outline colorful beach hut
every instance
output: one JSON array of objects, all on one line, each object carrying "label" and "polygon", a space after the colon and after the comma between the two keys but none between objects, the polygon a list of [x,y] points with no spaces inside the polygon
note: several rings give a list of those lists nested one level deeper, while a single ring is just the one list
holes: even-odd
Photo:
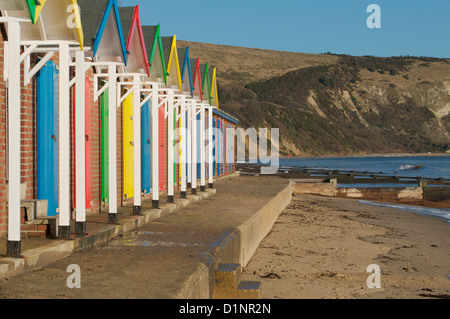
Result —
[{"label": "colorful beach hut", "polygon": [[181,182],[181,186],[182,190],[181,195],[186,197],[187,188],[190,188],[192,183],[192,174],[191,161],[192,153],[191,146],[192,140],[190,135],[192,122],[191,119],[191,104],[190,100],[193,95],[193,85],[191,69],[191,62],[189,54],[189,46],[183,52],[179,51],[179,56],[182,57],[182,64],[181,62],[180,67],[182,82],[182,92],[185,96],[185,111],[182,115],[181,121],[184,123],[180,132],[184,132],[184,143],[185,150],[183,158],[183,162],[185,165],[184,169],[185,171],[185,181],[183,180]]},{"label": "colorful beach hut", "polygon": [[208,66],[207,75],[205,71],[205,76],[203,84],[203,92],[207,91],[207,96],[208,104],[206,108],[208,111],[208,128],[207,132],[208,148],[207,160],[208,164],[208,184],[209,188],[214,188],[214,135],[214,117],[213,112],[216,107],[212,97],[214,88],[216,85],[212,83],[215,81],[215,76],[216,68]]},{"label": "colorful beach hut", "polygon": [[150,72],[147,81],[151,87],[151,117],[152,121],[151,125],[152,133],[152,184],[152,206],[159,209],[159,192],[165,189],[164,177],[165,173],[165,151],[164,140],[165,124],[164,103],[160,102],[162,88],[167,82],[167,69],[165,64],[164,55],[160,32],[160,25],[155,26],[144,26],[143,31],[148,54],[149,54]]},{"label": "colorful beach hut", "polygon": [[178,48],[178,55],[180,63],[180,67],[182,83],[181,89],[182,95],[182,100],[180,114],[180,123],[179,127],[180,131],[180,140],[179,144],[181,149],[180,154],[180,177],[181,197],[186,199],[187,193],[187,188],[191,186],[192,177],[191,160],[190,162],[191,154],[191,147],[192,139],[191,141],[190,131],[192,123],[190,113],[191,115],[191,104],[189,101],[193,94],[193,85],[191,73],[191,62],[189,56],[189,47],[185,48]]},{"label": "colorful beach hut", "polygon": [[169,203],[174,203],[174,189],[177,182],[176,175],[175,134],[175,130],[179,112],[182,107],[181,104],[185,103],[184,94],[182,94],[182,82],[176,39],[176,34],[172,37],[162,37],[162,42],[164,53],[165,62],[167,67],[167,75],[166,92],[167,96],[166,111],[166,115],[168,126],[168,186],[167,190]]},{"label": "colorful beach hut", "polygon": [[206,163],[207,157],[206,150],[206,110],[210,107],[209,100],[209,65],[207,62],[205,65],[201,65],[200,72],[201,80],[202,96],[201,101],[198,108],[200,108],[198,117],[200,126],[199,129],[200,136],[198,137],[200,147],[199,148],[200,163],[198,165],[198,178],[200,179],[200,183],[201,191],[205,191],[206,187]]},{"label": "colorful beach hut", "polygon": [[[59,136],[44,134],[53,131],[54,125],[38,125],[42,139],[38,144],[46,150],[46,145],[53,144],[58,141],[58,149],[51,147],[53,154],[59,154],[59,167],[54,155],[47,154],[48,163],[40,163],[45,158],[38,155],[38,167],[41,171],[40,178],[47,179],[55,174],[55,167],[58,167],[59,177],[59,182],[55,184],[53,179],[49,182],[37,180],[37,188],[53,187],[43,192],[53,208],[59,196],[58,205],[60,232],[67,235],[70,227],[70,193],[69,189],[70,177],[69,161],[70,157],[70,134],[68,125],[70,100],[69,94],[70,80],[69,72],[71,60],[70,51],[81,51],[83,47],[83,32],[79,17],[77,2],[66,0],[29,1],[23,2],[14,0],[0,3],[0,9],[2,13],[1,22],[6,23],[6,30],[8,38],[7,53],[7,60],[5,64],[5,79],[8,83],[9,112],[8,116],[9,138],[10,136],[8,154],[9,158],[8,213],[8,237],[7,254],[13,256],[20,256],[21,246],[20,230],[21,182],[21,123],[20,119],[21,89],[21,64],[24,63],[24,84],[28,85],[33,77],[48,63],[55,53],[59,53],[59,88],[58,97],[59,107],[57,116],[52,112],[44,117],[38,117],[49,122],[59,121]],[[35,65],[31,66],[31,54],[38,52],[46,55]],[[42,174],[45,167],[52,171],[48,175]],[[56,77],[48,78],[54,82]],[[58,197],[54,189],[58,188]],[[71,21],[71,28],[67,26]],[[21,46],[25,48],[21,53]],[[38,153],[44,152],[42,148]]]},{"label": "colorful beach hut", "polygon": [[[124,177],[124,192],[126,196],[133,199],[133,211],[135,215],[141,215],[142,189],[142,180],[143,178],[141,166],[143,161],[142,154],[142,122],[141,106],[146,107],[149,103],[141,103],[141,95],[145,86],[144,81],[149,75],[149,60],[147,54],[143,31],[139,15],[139,6],[132,8],[131,7],[121,8],[122,23],[124,30],[128,35],[128,39],[126,47],[128,52],[127,63],[124,74],[119,75],[121,80],[119,87],[126,87],[127,91],[120,101],[123,101],[123,129]],[[144,118],[145,126],[150,120],[150,118]],[[149,159],[145,157],[144,164]]]},{"label": "colorful beach hut", "polygon": [[191,102],[190,112],[189,117],[192,124],[189,130],[191,133],[191,156],[190,160],[191,164],[191,190],[192,194],[197,194],[198,165],[198,162],[200,158],[199,153],[199,132],[198,115],[197,110],[202,99],[202,88],[200,68],[200,58],[190,60],[191,70],[191,76],[193,79],[193,92]]},{"label": "colorful beach hut", "polygon": [[[102,133],[102,200],[109,203],[109,210],[108,219],[110,223],[117,223],[118,192],[117,188],[117,122],[117,88],[118,72],[123,73],[127,60],[127,53],[123,33],[118,4],[116,0],[100,0],[96,1],[86,0],[79,0],[82,24],[86,30],[85,39],[85,45],[90,48],[87,54],[94,62],[87,64],[93,67],[96,73],[94,77],[94,101],[101,97]],[[108,191],[108,199],[104,191],[107,187]]]}]

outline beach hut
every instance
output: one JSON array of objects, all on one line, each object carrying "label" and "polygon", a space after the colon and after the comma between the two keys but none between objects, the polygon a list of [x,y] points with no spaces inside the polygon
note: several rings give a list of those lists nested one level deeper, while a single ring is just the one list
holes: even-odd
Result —
[{"label": "beach hut", "polygon": [[[144,91],[145,84],[144,79],[149,77],[150,66],[145,44],[144,35],[139,15],[139,6],[132,8],[130,7],[120,8],[122,23],[124,30],[128,36],[126,47],[128,53],[126,66],[123,74],[118,75],[120,79],[119,87],[127,89],[126,93],[121,97],[119,101],[123,101],[123,134],[124,172],[123,176],[124,180],[124,193],[129,198],[133,197],[133,214],[140,215],[142,210],[141,206],[142,202],[142,129],[141,130],[142,118],[141,107],[147,104],[141,102],[141,95]],[[150,118],[144,118],[145,125],[150,121]]]},{"label": "beach hut", "polygon": [[214,119],[215,111],[219,109],[218,99],[217,84],[217,71],[216,67],[211,68],[213,71],[209,73],[210,77],[209,88],[209,99],[212,110],[209,115],[209,121],[212,125],[214,130],[213,135],[209,140],[213,140],[212,144],[213,148],[212,154],[209,155],[213,157],[212,161],[213,163],[212,168],[210,168],[210,174],[212,169],[213,176],[220,175],[220,163],[221,149],[220,147],[223,136],[221,128],[221,121],[218,116]]},{"label": "beach hut", "polygon": [[191,123],[189,115],[190,113],[190,102],[187,101],[193,96],[193,83],[191,73],[191,67],[189,55],[189,47],[184,49],[178,48],[178,55],[181,61],[180,65],[182,84],[181,88],[182,94],[182,100],[180,114],[180,140],[179,144],[181,148],[180,155],[180,179],[181,197],[186,199],[187,193],[187,188],[191,186],[191,161],[189,160],[191,157],[191,142],[190,131]]},{"label": "beach hut", "polygon": [[99,0],[95,1],[85,0],[78,0],[81,12],[81,21],[86,31],[85,36],[85,46],[89,48],[86,55],[92,58],[93,62],[85,64],[94,68],[95,72],[94,79],[94,101],[98,101],[101,96],[102,132],[102,170],[104,174],[102,180],[102,189],[108,188],[108,199],[102,190],[102,200],[109,203],[108,222],[113,223],[118,223],[117,210],[118,203],[117,178],[117,122],[117,87],[118,73],[123,73],[127,60],[127,53],[123,33],[118,4],[116,0]]},{"label": "beach hut", "polygon": [[163,87],[167,82],[167,71],[164,58],[164,54],[160,32],[160,25],[155,26],[144,26],[143,30],[145,41],[149,55],[150,71],[148,79],[146,81],[151,87],[151,116],[152,122],[151,126],[152,132],[152,195],[152,206],[159,209],[159,192],[165,189],[164,177],[165,173],[165,156],[164,135],[165,127],[164,100],[162,104],[159,98],[163,98],[160,94]]},{"label": "beach hut", "polygon": [[162,42],[167,70],[167,77],[166,90],[167,98],[166,109],[167,107],[166,115],[168,126],[168,186],[167,190],[169,203],[174,203],[174,188],[176,184],[175,136],[174,132],[179,112],[178,110],[182,108],[180,104],[185,103],[184,94],[182,94],[182,82],[176,39],[176,34],[172,37],[163,37]]},{"label": "beach hut", "polygon": [[191,59],[190,63],[191,65],[191,76],[193,79],[193,93],[191,101],[190,113],[189,115],[191,123],[191,126],[189,130],[191,134],[191,159],[190,157],[191,165],[191,190],[192,194],[197,194],[198,165],[198,162],[200,158],[199,143],[199,128],[197,108],[201,102],[202,98],[202,83],[200,69],[201,67],[200,62],[200,58],[195,59]]},{"label": "beach hut", "polygon": [[[10,142],[16,135],[16,139],[9,143],[8,154],[8,233],[7,248],[6,255],[12,257],[19,257],[21,254],[20,216],[21,186],[21,164],[20,115],[21,87],[20,70],[21,66],[20,57],[20,42],[22,34],[21,27],[31,21],[29,8],[25,6],[24,2],[16,0],[14,1],[0,1],[0,8],[2,15],[0,22],[5,23],[8,30],[8,37],[11,38],[5,51],[5,56],[6,54],[4,79],[8,86],[8,104],[11,109],[8,114],[8,131],[10,138]],[[11,17],[11,11],[17,13]]]},{"label": "beach hut", "polygon": [[193,85],[191,69],[191,63],[189,55],[189,46],[183,52],[179,53],[179,56],[183,56],[180,66],[182,82],[182,92],[185,96],[185,112],[181,116],[181,121],[184,123],[180,132],[184,133],[184,143],[185,150],[183,158],[183,162],[185,165],[184,169],[185,171],[185,177],[186,181],[184,181],[182,175],[181,188],[182,188],[181,195],[186,197],[187,188],[190,188],[192,179],[191,174],[192,174],[191,163],[191,142],[192,142],[190,134],[191,124],[190,108],[191,104],[190,100],[193,95]]},{"label": "beach hut", "polygon": [[[130,32],[134,14],[134,8],[130,7],[121,7],[119,10],[120,17],[127,50],[127,66],[119,78],[118,88],[118,104],[122,106],[122,144],[123,164],[122,179],[123,183],[121,195],[125,201],[134,197],[134,146],[134,128],[135,124],[134,111],[134,98],[133,83],[125,83],[129,78],[124,76],[130,67],[129,62],[131,51],[128,49],[131,43],[129,39],[131,35]],[[136,194],[140,192],[137,189]]]},{"label": "beach hut", "polygon": [[199,175],[201,191],[206,191],[206,163],[207,159],[206,148],[206,140],[207,136],[206,131],[206,111],[210,105],[209,93],[210,89],[209,84],[209,65],[207,62],[206,65],[202,65],[200,69],[201,78],[202,96],[201,102],[199,105],[200,110],[198,118],[200,126],[199,130],[200,134],[199,138],[200,148],[199,152],[200,156],[200,162],[198,166],[199,170]]},{"label": "beach hut", "polygon": [[[37,188],[48,187],[52,184],[53,189],[45,193],[52,198],[45,198],[53,203],[55,198],[59,197],[59,233],[68,236],[70,227],[70,193],[69,188],[70,170],[69,166],[70,152],[69,147],[70,143],[69,118],[70,101],[69,90],[71,83],[69,74],[71,59],[70,52],[82,52],[83,46],[83,32],[79,17],[79,13],[76,0],[49,0],[40,2],[34,1],[20,1],[14,0],[0,2],[0,9],[8,38],[5,66],[5,79],[8,83],[9,112],[8,117],[9,141],[8,158],[9,171],[8,198],[8,235],[7,256],[19,256],[21,251],[20,218],[21,194],[21,118],[20,112],[21,106],[21,64],[24,63],[24,84],[28,85],[33,77],[45,67],[55,53],[59,53],[58,96],[59,106],[57,120],[54,111],[41,118],[52,123],[59,121],[59,135],[38,134],[44,139],[39,145],[45,147],[50,144],[58,142],[58,151],[55,147],[51,148],[53,155],[58,152],[59,156],[59,183],[55,184],[37,181]],[[54,176],[54,170],[57,165],[56,157],[49,153],[47,159],[53,163],[37,164],[38,167],[52,169],[50,176]],[[31,57],[32,53],[46,53],[35,66],[31,67]],[[39,125],[39,130],[46,129],[53,132],[54,125]],[[49,93],[55,96],[53,92],[42,92],[39,96],[44,97],[45,93]],[[56,76],[49,76],[50,80],[56,82]],[[40,89],[50,89],[49,85],[40,87]],[[45,158],[38,155],[38,161]],[[46,178],[44,174],[40,174],[39,177]],[[57,197],[55,190],[59,185]],[[25,48],[21,53],[21,46]]]},{"label": "beach hut", "polygon": [[[207,77],[206,76],[203,85],[204,89],[203,90],[208,92],[208,96],[207,98],[209,102],[207,107],[208,113],[208,128],[207,132],[208,146],[208,152],[207,156],[208,160],[208,184],[209,188],[214,188],[214,162],[215,164],[214,155],[214,139],[215,135],[214,131],[215,129],[214,120],[214,116],[213,112],[216,107],[216,104],[212,97],[213,94],[218,94],[213,92],[214,88],[216,88],[215,77],[216,67],[209,67]],[[213,72],[209,72],[212,68]]]}]

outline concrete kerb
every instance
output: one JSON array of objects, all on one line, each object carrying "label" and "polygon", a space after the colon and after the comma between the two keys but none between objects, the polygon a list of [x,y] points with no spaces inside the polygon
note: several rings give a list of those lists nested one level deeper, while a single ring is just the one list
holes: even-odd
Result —
[{"label": "concrete kerb", "polygon": [[190,277],[186,279],[178,293],[173,297],[176,299],[207,299],[214,298],[215,272],[220,263],[236,263],[240,264],[244,267],[248,264],[262,241],[269,233],[278,219],[281,213],[292,201],[292,181],[290,181],[288,186],[281,191],[248,220],[225,238],[219,243],[214,251],[206,257],[198,266],[195,272]]},{"label": "concrete kerb", "polygon": [[59,240],[42,247],[27,250],[22,253],[23,258],[0,258],[0,279],[9,278],[44,266],[63,258],[67,257],[74,252],[106,243],[118,236],[130,232],[163,216],[170,214],[179,209],[185,207],[194,202],[210,197],[216,193],[216,189],[205,189],[207,190],[196,195],[189,195],[187,199],[176,200],[174,204],[163,204],[161,209],[153,209],[143,208],[142,216],[134,216],[121,224],[108,226],[95,233],[82,238],[77,238],[65,241]]}]

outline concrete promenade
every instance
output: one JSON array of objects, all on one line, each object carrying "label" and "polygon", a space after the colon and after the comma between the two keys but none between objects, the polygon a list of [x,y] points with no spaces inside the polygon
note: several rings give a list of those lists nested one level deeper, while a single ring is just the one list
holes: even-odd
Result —
[{"label": "concrete promenade", "polygon": [[[6,239],[0,239],[0,298],[95,298],[208,299],[214,296],[214,274],[220,264],[229,263],[247,265],[260,243],[270,231],[284,208],[290,204],[292,196],[292,184],[289,180],[270,176],[236,176],[216,181],[215,188],[172,204],[161,203],[161,210],[151,209],[151,203],[143,202],[143,216],[131,216],[131,208],[125,208],[120,212],[119,225],[106,224],[107,213],[89,216],[87,227],[88,236],[67,241],[44,239],[24,239],[22,243],[22,259],[13,259],[4,257]],[[80,264],[82,275],[82,289],[68,289],[64,280],[68,275],[66,269],[69,264]],[[89,262],[88,273],[83,266]]]}]

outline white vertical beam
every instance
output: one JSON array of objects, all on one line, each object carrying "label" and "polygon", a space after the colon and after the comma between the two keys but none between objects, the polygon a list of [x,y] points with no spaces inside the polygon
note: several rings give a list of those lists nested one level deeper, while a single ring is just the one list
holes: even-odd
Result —
[{"label": "white vertical beam", "polygon": [[189,104],[191,105],[186,104],[187,127],[186,151],[187,169],[187,182],[190,186],[188,187],[192,187],[192,111],[193,113],[192,107],[192,103]]},{"label": "white vertical beam", "polygon": [[180,170],[181,184],[181,198],[186,198],[187,194],[186,195],[187,189],[187,177],[186,172],[187,154],[186,150],[187,146],[188,133],[186,129],[186,97],[181,95],[180,114],[181,112],[180,123],[180,138],[179,142],[180,152],[180,166],[181,166]]},{"label": "white vertical beam", "polygon": [[21,174],[21,131],[20,114],[21,102],[20,93],[21,89],[20,68],[20,26],[19,22],[8,22],[8,28],[9,42],[7,47],[8,65],[8,126],[9,140],[8,151],[9,157],[8,162],[9,166],[8,203],[8,233],[7,256],[14,257],[20,257],[21,253],[20,216],[20,212],[21,200],[20,196]]},{"label": "white vertical beam", "polygon": [[75,123],[76,172],[76,196],[75,200],[76,206],[76,229],[75,233],[78,235],[86,235],[86,169],[85,171],[86,160],[85,153],[86,148],[85,108],[86,91],[85,76],[85,55],[83,51],[76,51],[76,75],[75,118],[76,125]]},{"label": "white vertical beam", "polygon": [[152,89],[151,116],[152,122],[152,206],[155,208],[159,208],[159,91],[159,84],[153,82]]},{"label": "white vertical beam", "polygon": [[134,127],[134,169],[134,203],[133,212],[136,216],[141,214],[141,196],[142,188],[141,161],[141,106],[140,108],[141,100],[141,83],[139,74],[135,74],[133,77],[133,81],[134,103],[133,101],[134,113],[133,119]]},{"label": "white vertical beam", "polygon": [[200,173],[201,181],[200,180],[201,187],[201,191],[205,191],[206,187],[206,154],[205,149],[206,145],[205,144],[206,134],[205,129],[206,125],[205,118],[206,120],[205,113],[205,105],[203,104],[201,105],[200,116],[200,154],[201,158],[200,160],[201,166],[200,164],[201,174]]},{"label": "white vertical beam", "polygon": [[175,160],[174,153],[174,95],[174,91],[170,89],[168,91],[168,151],[168,202],[173,204],[174,200],[174,158]]},{"label": "white vertical beam", "polygon": [[213,169],[214,171],[213,158],[213,108],[209,106],[208,111],[208,162],[208,170],[209,184],[209,188],[213,188],[214,178],[214,174]]},{"label": "white vertical beam", "polygon": [[61,237],[66,239],[70,237],[70,103],[69,78],[70,60],[69,47],[68,43],[63,42],[59,44],[60,54],[60,60],[59,67],[60,71],[59,76],[59,133],[59,157],[60,167],[59,176],[60,174],[59,185],[60,203],[59,208],[60,212],[60,229],[59,233]]},{"label": "white vertical beam", "polygon": [[108,104],[109,114],[109,214],[108,221],[113,224],[118,222],[117,197],[118,199],[117,188],[117,110],[116,106],[117,102],[117,70],[115,65],[108,65],[108,71],[109,95],[108,99],[109,105]]},{"label": "white vertical beam", "polygon": [[191,134],[192,138],[192,154],[191,167],[192,171],[191,176],[192,181],[191,182],[191,186],[192,194],[196,195],[197,191],[197,160],[198,162],[197,155],[197,117],[196,104],[196,100],[192,100],[191,114],[192,128]]}]

